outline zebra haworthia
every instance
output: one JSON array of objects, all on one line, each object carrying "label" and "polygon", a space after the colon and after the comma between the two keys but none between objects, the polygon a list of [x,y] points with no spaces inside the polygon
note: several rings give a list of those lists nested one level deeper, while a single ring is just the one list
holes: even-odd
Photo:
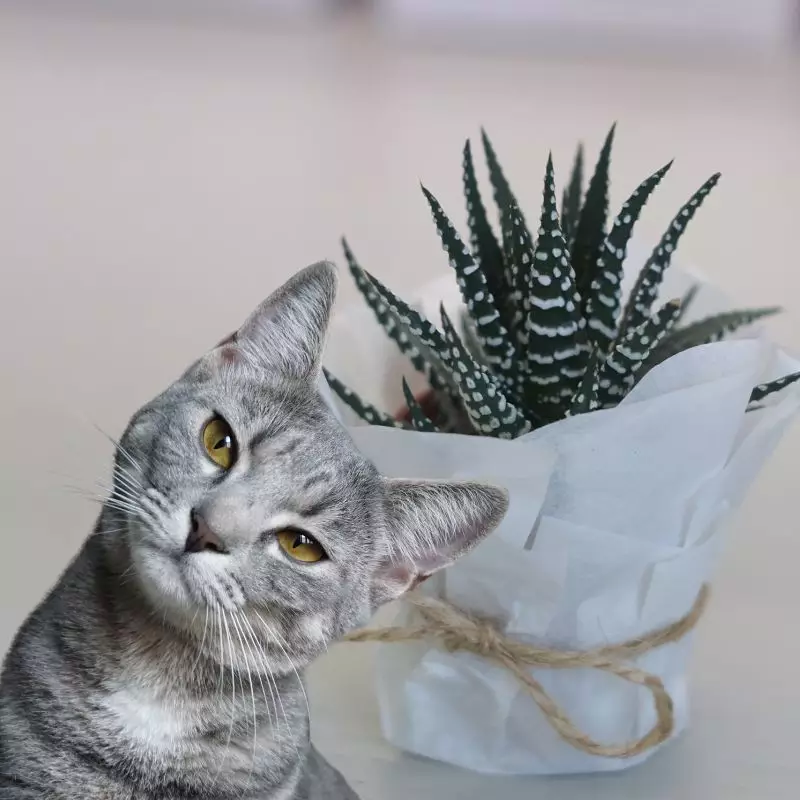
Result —
[{"label": "zebra haworthia", "polygon": [[[443,312],[442,331],[359,266],[345,243],[345,255],[355,282],[381,325],[432,386],[424,404],[415,399],[404,381],[403,388],[409,410],[406,418],[414,428],[513,438],[549,422],[617,404],[649,370],[674,354],[699,344],[712,342],[778,310],[773,308],[735,310],[684,325],[680,322],[697,289],[687,291],[682,308],[676,301],[654,310],[664,273],[688,223],[720,177],[709,178],[675,216],[637,278],[623,310],[620,291],[627,248],[646,203],[671,166],[671,162],[645,179],[628,198],[609,228],[608,223],[609,173],[616,128],[610,127],[584,195],[584,149],[578,146],[558,217],[552,159],[548,159],[538,231],[535,240],[486,131],[480,131],[491,190],[482,197],[469,140],[462,152],[463,186],[470,236],[467,245],[436,199],[423,188],[443,246],[454,270],[463,299],[462,338]],[[401,424],[361,400],[330,376],[332,387],[358,413],[377,424],[397,426]],[[757,408],[763,399],[800,379],[800,372],[754,388],[749,409]],[[494,199],[496,219],[483,197]],[[499,237],[492,224],[499,220]]]},{"label": "zebra haworthia", "polygon": [[[528,339],[527,356],[527,381],[547,395],[572,396],[584,372],[588,348],[586,339],[584,318],[566,243],[560,228],[556,202],[552,157],[547,162],[543,194],[543,205],[538,238],[530,263],[525,263],[525,327]],[[526,238],[521,218],[514,217],[514,233],[521,242]]]}]

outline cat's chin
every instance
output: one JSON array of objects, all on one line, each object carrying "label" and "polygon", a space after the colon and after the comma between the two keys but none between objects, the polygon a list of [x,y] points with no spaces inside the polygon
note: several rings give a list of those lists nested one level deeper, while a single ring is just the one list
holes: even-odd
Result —
[{"label": "cat's chin", "polygon": [[240,612],[245,607],[245,597],[240,584],[219,562],[220,555],[211,553],[175,554],[148,543],[140,543],[132,548],[133,567],[145,596],[153,608],[167,617],[172,623],[182,627],[190,627],[205,610],[219,608],[230,613]]}]

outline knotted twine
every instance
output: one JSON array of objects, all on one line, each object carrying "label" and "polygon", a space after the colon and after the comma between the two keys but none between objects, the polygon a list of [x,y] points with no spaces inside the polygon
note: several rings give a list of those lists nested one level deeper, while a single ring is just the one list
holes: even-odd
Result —
[{"label": "knotted twine", "polygon": [[[628,758],[645,752],[664,742],[672,735],[675,725],[673,702],[659,677],[630,663],[632,659],[664,645],[680,640],[694,628],[705,610],[709,595],[709,586],[704,584],[689,612],[678,620],[663,627],[621,643],[583,651],[560,650],[528,644],[509,638],[499,631],[491,621],[463,611],[440,599],[412,596],[405,598],[421,616],[421,622],[407,626],[359,630],[348,635],[345,641],[390,643],[429,640],[436,642],[448,652],[469,652],[502,666],[511,672],[525,688],[558,734],[573,747],[589,754],[611,758]],[[593,668],[612,674],[630,683],[645,687],[652,695],[657,718],[652,728],[640,739],[617,745],[602,744],[581,731],[529,672],[531,668],[565,669],[580,668]]]}]

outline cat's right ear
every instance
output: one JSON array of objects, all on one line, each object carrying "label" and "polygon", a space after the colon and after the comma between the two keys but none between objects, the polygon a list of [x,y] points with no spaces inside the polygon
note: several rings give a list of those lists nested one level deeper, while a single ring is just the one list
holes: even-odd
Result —
[{"label": "cat's right ear", "polygon": [[336,295],[338,282],[336,267],[330,262],[318,262],[295,275],[261,304],[248,318],[239,330],[222,341],[212,353],[223,362],[234,363],[243,359],[260,369],[289,379],[302,380],[315,380],[319,372],[329,322]]},{"label": "cat's right ear", "polygon": [[508,508],[508,495],[503,489],[474,482],[422,481],[384,478],[386,526],[388,549],[374,571],[371,597],[373,608],[397,598],[434,573],[448,566],[471,550],[499,524]]}]

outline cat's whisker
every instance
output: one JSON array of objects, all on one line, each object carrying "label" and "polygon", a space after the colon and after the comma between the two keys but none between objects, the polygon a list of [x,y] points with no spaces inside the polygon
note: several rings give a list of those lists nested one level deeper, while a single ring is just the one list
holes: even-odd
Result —
[{"label": "cat's whisker", "polygon": [[135,564],[132,564],[122,572],[118,579],[121,585],[126,585],[133,579],[135,571]]},{"label": "cat's whisker", "polygon": [[106,493],[108,497],[117,497],[128,500],[132,502],[138,502],[141,493],[135,494],[124,487],[114,486],[109,486],[101,481],[96,481],[95,485]]},{"label": "cat's whisker", "polygon": [[[279,704],[284,717],[284,723],[291,734],[291,729],[280,696],[280,691],[274,678],[272,668],[269,662],[268,656],[264,650],[258,648],[256,643],[258,653],[264,668],[265,675],[275,711],[276,717],[274,725],[277,729],[277,716]],[[248,620],[247,623],[253,635],[254,639],[257,644],[258,640],[251,624]],[[296,742],[295,744],[295,750],[297,750]]]},{"label": "cat's whisker", "polygon": [[281,711],[288,736],[292,742],[299,759],[300,755],[299,750],[295,741],[292,735],[292,727],[287,714],[275,676],[274,676],[271,671],[268,674],[268,682],[272,683],[274,687],[278,702],[278,705]]},{"label": "cat's whisker", "polygon": [[[98,535],[107,535],[126,532],[128,530],[127,527],[119,527],[115,528],[101,528]],[[130,567],[122,574],[128,574],[134,568]]]},{"label": "cat's whisker", "polygon": [[[278,701],[287,729],[291,732],[291,727],[281,698],[280,691],[271,670],[268,672],[268,680],[271,680],[275,686]],[[270,627],[257,611],[254,611],[265,627],[268,639],[271,639],[277,643]]]},{"label": "cat's whisker", "polygon": [[[140,477],[132,472],[129,468],[117,462],[113,463],[113,470],[116,475],[124,478],[139,488],[144,488]],[[136,465],[137,469],[141,475],[141,469]]]},{"label": "cat's whisker", "polygon": [[103,502],[105,498],[98,495],[92,491],[84,487],[71,484],[63,484],[61,489],[71,494],[75,494],[94,501],[101,503]]},{"label": "cat's whisker", "polygon": [[200,608],[196,609],[194,614],[189,624],[189,627],[192,628],[194,624],[199,613],[199,609]]},{"label": "cat's whisker", "polygon": [[234,657],[233,644],[227,619],[227,613],[220,603],[220,608],[226,637],[228,644],[230,659],[231,691],[232,689],[230,724],[224,755],[221,761],[218,773],[217,778],[228,756],[232,739],[235,720],[236,706],[236,684],[234,666]]},{"label": "cat's whisker", "polygon": [[139,515],[143,510],[140,505],[115,497],[110,497],[102,501],[101,504],[108,507],[127,512],[134,515]]},{"label": "cat's whisker", "polygon": [[94,422],[93,427],[116,448],[119,452],[123,454],[135,468],[141,470],[140,466],[134,457],[121,445],[119,441],[109,434]]},{"label": "cat's whisker", "polygon": [[[102,506],[107,506],[123,511],[134,514],[139,512],[138,500],[122,494],[115,495],[111,489],[98,480],[94,484],[108,493],[102,496],[90,489],[72,484],[65,484],[61,487],[69,493]],[[103,529],[103,533],[110,532]]]},{"label": "cat's whisker", "polygon": [[290,665],[296,676],[304,697],[305,703],[310,717],[310,707],[308,698],[302,678],[287,651],[288,645],[285,639],[277,628],[269,627],[273,635],[276,639],[276,642]]},{"label": "cat's whisker", "polygon": [[53,487],[63,491],[66,490],[72,493],[86,493],[92,491],[84,485],[80,485],[73,482],[77,480],[82,480],[82,478],[72,474],[55,470],[49,470],[48,473],[58,479],[58,483],[54,484]]},{"label": "cat's whisker", "polygon": [[217,602],[215,606],[215,619],[217,631],[217,636],[220,646],[220,657],[219,659],[220,669],[218,677],[218,693],[221,699],[224,688],[224,642],[221,617],[221,605]]},{"label": "cat's whisker", "polygon": [[263,657],[261,657],[261,670],[258,666],[258,657],[261,656],[258,647],[258,643],[249,621],[244,614],[240,614],[239,618],[246,636],[253,646],[252,652],[253,656],[253,660],[256,667],[256,674],[260,683],[270,725],[273,726],[271,707],[266,695],[266,691],[262,677],[262,669],[268,672],[268,667],[264,661]]},{"label": "cat's whisker", "polygon": [[126,494],[112,493],[114,494],[109,495],[108,500],[120,500],[124,502],[132,504],[135,508],[141,508],[140,498],[130,496]]},{"label": "cat's whisker", "polygon": [[102,495],[92,494],[91,496],[95,497],[104,503],[117,501],[122,502],[127,502],[138,506],[138,498],[131,498],[126,495],[115,492],[112,488],[105,487],[98,483],[98,487],[104,489],[104,494]]},{"label": "cat's whisker", "polygon": [[126,497],[110,495],[98,501],[102,506],[124,512],[133,516],[138,516],[142,513],[142,508],[138,500],[130,499]]},{"label": "cat's whisker", "polygon": [[188,674],[194,675],[199,662],[203,655],[203,648],[206,640],[209,618],[209,605],[205,603],[205,617],[202,636],[200,643],[197,649],[196,657]]},{"label": "cat's whisker", "polygon": [[[248,681],[250,686],[253,722],[253,747],[251,765],[248,776],[245,792],[249,789],[256,760],[257,746],[257,734],[258,728],[254,689],[249,659],[245,653],[245,664],[247,671]],[[242,652],[245,648],[245,644],[242,633],[242,629],[237,620],[237,613],[231,614],[231,622],[237,634]]]},{"label": "cat's whisker", "polygon": [[255,612],[264,625],[268,633],[274,640],[282,652],[284,656],[294,672],[300,686],[309,715],[310,717],[310,706],[307,694],[301,677],[298,671],[294,665],[284,645],[285,641],[278,630],[269,625],[261,616],[257,611]]},{"label": "cat's whisker", "polygon": [[116,491],[124,491],[137,494],[135,495],[141,494],[141,490],[137,487],[135,492],[128,484],[123,483],[119,485],[114,482],[108,482],[104,479],[99,479],[95,481],[95,485],[100,487],[105,491],[109,493],[113,493]]},{"label": "cat's whisker", "polygon": [[[67,492],[91,503],[112,509],[134,516],[138,516],[142,513],[142,509],[138,503],[134,503],[124,498],[113,496],[102,497],[84,488],[75,486],[65,486],[63,487]],[[126,528],[108,529],[101,529],[99,532],[103,534],[115,532],[122,532]]]},{"label": "cat's whisker", "polygon": [[276,695],[277,686],[274,686],[274,680],[272,677],[272,670],[265,652],[258,648],[258,641],[254,631],[250,625],[250,629],[253,633],[254,640],[256,643],[256,650],[262,663],[268,687],[272,701],[272,706],[275,710],[276,718],[274,723],[272,723],[272,717],[270,713],[270,722],[277,727],[277,718],[279,693]]},{"label": "cat's whisker", "polygon": [[133,477],[129,477],[126,473],[115,467],[114,473],[114,477],[120,484],[133,493],[140,494],[144,491],[144,487],[137,481]]},{"label": "cat's whisker", "polygon": [[106,501],[100,504],[105,508],[110,509],[123,514],[131,516],[137,516],[141,509],[129,507],[131,506]]}]

